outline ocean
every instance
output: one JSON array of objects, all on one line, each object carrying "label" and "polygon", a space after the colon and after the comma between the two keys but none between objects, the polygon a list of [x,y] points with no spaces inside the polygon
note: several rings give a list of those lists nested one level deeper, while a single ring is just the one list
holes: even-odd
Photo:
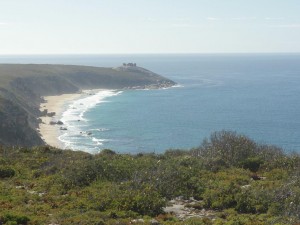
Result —
[{"label": "ocean", "polygon": [[246,135],[259,143],[276,145],[288,152],[294,151],[300,152],[300,54],[170,54],[154,55],[63,55],[19,56],[0,56],[0,63],[49,63],[114,67],[120,65],[124,62],[134,62],[138,65],[171,79],[179,84],[175,87],[158,90],[117,90],[93,91],[93,95],[84,95],[82,98],[68,104],[62,118],[69,130],[63,131],[59,138],[67,148],[95,153],[108,148],[120,153],[129,153],[150,152],[161,153],[168,149],[188,149],[199,146],[213,131],[228,130]]}]

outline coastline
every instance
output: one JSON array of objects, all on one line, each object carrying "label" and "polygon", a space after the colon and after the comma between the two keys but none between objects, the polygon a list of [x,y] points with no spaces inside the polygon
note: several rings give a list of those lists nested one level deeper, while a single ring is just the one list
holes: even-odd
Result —
[{"label": "coastline", "polygon": [[68,103],[77,99],[81,97],[83,93],[75,93],[71,94],[65,94],[53,96],[44,96],[43,98],[45,99],[45,103],[41,103],[40,107],[40,111],[44,111],[46,108],[49,113],[54,112],[55,112],[55,115],[51,117],[46,115],[39,118],[43,121],[41,122],[39,126],[38,131],[41,135],[41,137],[45,142],[48,145],[59,148],[64,148],[63,144],[58,138],[60,135],[60,126],[58,125],[51,125],[50,122],[55,122],[59,121],[65,108],[67,104]]},{"label": "coastline", "polygon": [[[83,90],[78,93],[65,94],[52,96],[43,96],[45,102],[40,104],[40,110],[42,113],[45,109],[50,114],[54,112],[55,114],[54,116],[50,116],[46,115],[38,118],[42,120],[37,131],[40,133],[41,137],[46,144],[55,147],[63,149],[67,147],[63,143],[59,138],[65,131],[60,129],[65,127],[64,123],[60,125],[55,123],[63,120],[63,114],[70,111],[72,115],[75,111],[79,109],[85,111],[89,108],[99,103],[103,98],[107,97],[106,92],[116,91],[117,90],[103,89],[91,89],[89,90]],[[92,98],[92,104],[83,104],[88,98]],[[81,106],[79,106],[69,108],[75,102]],[[50,124],[52,122],[55,124]],[[108,95],[111,96],[111,94]],[[93,98],[96,97],[96,99]]]},{"label": "coastline", "polygon": [[[104,98],[112,96],[117,95],[128,89],[119,90],[105,89],[91,89],[89,90],[82,90],[81,92],[51,96],[43,96],[45,102],[40,104],[40,110],[42,113],[45,109],[49,115],[45,115],[38,118],[42,121],[37,129],[42,139],[47,145],[63,149],[68,148],[64,141],[59,138],[65,133],[65,130],[69,130],[69,121],[76,120],[76,121],[85,120],[81,117],[84,112],[98,104],[103,101]],[[134,90],[152,90],[154,89],[141,89],[131,88]],[[71,120],[65,118],[71,115]],[[57,124],[58,120],[62,122],[62,124]],[[168,89],[166,88],[155,88],[158,89]],[[168,88],[176,87],[180,86],[173,86]],[[51,113],[55,113],[55,115],[51,115]],[[83,134],[87,131],[82,131]],[[71,131],[72,134],[72,128]]]}]

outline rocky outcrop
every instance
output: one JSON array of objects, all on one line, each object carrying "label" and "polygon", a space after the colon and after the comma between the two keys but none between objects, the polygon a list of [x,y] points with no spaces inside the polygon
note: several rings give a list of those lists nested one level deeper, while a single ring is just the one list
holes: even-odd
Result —
[{"label": "rocky outcrop", "polygon": [[32,128],[29,122],[29,116],[27,112],[19,106],[15,104],[11,101],[4,99],[0,101],[1,106],[0,111],[0,144],[7,146],[31,146],[40,145],[44,144],[39,135],[34,128]]},{"label": "rocky outcrop", "polygon": [[195,217],[200,218],[207,218],[214,219],[216,216],[216,211],[208,210],[204,209],[201,203],[203,202],[193,199],[193,198],[186,200],[181,197],[177,197],[169,202],[169,206],[165,207],[164,210],[165,213],[169,213],[173,215],[179,219],[180,220],[187,220],[187,219]]}]

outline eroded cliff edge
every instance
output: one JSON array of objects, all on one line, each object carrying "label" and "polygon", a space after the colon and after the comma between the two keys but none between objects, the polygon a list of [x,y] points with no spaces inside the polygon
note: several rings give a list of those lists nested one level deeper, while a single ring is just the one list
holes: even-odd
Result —
[{"label": "eroded cliff edge", "polygon": [[44,143],[36,129],[39,122],[37,118],[41,116],[39,105],[43,100],[42,96],[63,94],[68,93],[74,93],[84,89],[89,89],[102,88],[106,89],[155,88],[161,88],[170,87],[176,84],[175,82],[143,68],[134,66],[124,66],[113,68],[67,65],[15,64],[0,64],[0,145],[11,146],[28,146],[43,145]]}]

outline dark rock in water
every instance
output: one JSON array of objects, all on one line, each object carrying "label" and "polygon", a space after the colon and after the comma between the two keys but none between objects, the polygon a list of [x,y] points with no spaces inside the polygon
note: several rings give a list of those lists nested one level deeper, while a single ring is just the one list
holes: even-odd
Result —
[{"label": "dark rock in water", "polygon": [[58,122],[54,121],[50,121],[50,123],[48,124],[53,125],[62,125],[65,124],[61,121],[56,121]]},{"label": "dark rock in water", "polygon": [[88,132],[87,135],[92,135],[92,132]]},{"label": "dark rock in water", "polygon": [[60,127],[60,130],[66,130],[68,129],[64,127]]},{"label": "dark rock in water", "polygon": [[79,122],[82,120],[77,120]]},{"label": "dark rock in water", "polygon": [[[39,116],[47,116],[48,111],[49,110],[45,109],[41,112],[41,115]],[[44,105],[44,107],[45,107],[45,106]]]},{"label": "dark rock in water", "polygon": [[51,113],[47,113],[48,118],[49,117],[52,117],[56,115],[56,113],[54,112],[49,112]]}]

